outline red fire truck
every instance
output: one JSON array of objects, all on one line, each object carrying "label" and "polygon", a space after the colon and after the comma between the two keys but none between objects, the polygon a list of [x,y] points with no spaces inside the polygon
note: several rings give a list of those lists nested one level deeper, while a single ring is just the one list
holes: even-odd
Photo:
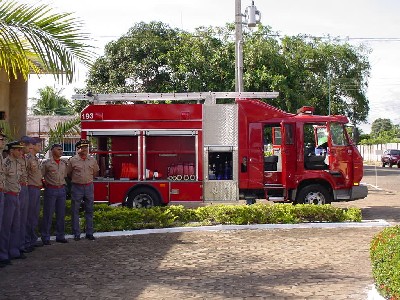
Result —
[{"label": "red fire truck", "polygon": [[[244,200],[253,204],[256,199],[267,199],[273,201],[322,204],[334,201],[359,199],[367,196],[367,186],[360,184],[363,174],[363,160],[359,152],[348,136],[346,129],[347,117],[338,115],[324,116],[313,114],[313,107],[301,107],[296,114],[283,111],[257,99],[276,98],[278,93],[214,93],[124,94],[74,95],[75,100],[90,100],[90,104],[81,113],[82,138],[93,139],[92,154],[96,156],[101,170],[95,181],[95,201],[113,204],[123,204],[133,207],[147,207],[157,205],[196,202],[220,203]],[[223,104],[221,99],[235,99],[233,103]]]}]

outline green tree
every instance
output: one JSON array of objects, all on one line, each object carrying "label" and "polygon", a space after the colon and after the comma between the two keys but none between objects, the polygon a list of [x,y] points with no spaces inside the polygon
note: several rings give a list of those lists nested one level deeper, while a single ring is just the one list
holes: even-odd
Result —
[{"label": "green tree", "polygon": [[74,111],[71,102],[61,95],[62,89],[57,91],[54,87],[47,86],[46,87],[39,89],[39,98],[30,98],[35,103],[32,107],[32,111],[34,115],[73,115]]},{"label": "green tree", "polygon": [[[349,45],[338,40],[311,38],[304,36],[285,37],[281,38],[268,27],[260,25],[256,31],[244,33],[244,88],[248,91],[279,91],[280,98],[268,101],[273,105],[290,112],[295,112],[300,107],[306,105],[315,106],[317,114],[328,114],[329,110],[333,114],[346,114],[354,125],[366,120],[369,109],[368,100],[365,95],[370,68],[367,57],[368,49]],[[159,92],[234,91],[235,57],[234,25],[228,24],[224,27],[200,27],[193,33],[169,28],[165,23],[138,23],[124,36],[106,46],[105,55],[97,60],[91,69],[87,83],[87,89],[95,93],[126,92]]]},{"label": "green tree", "polygon": [[276,34],[267,27],[260,26],[257,31],[245,37],[245,87],[249,90],[258,90],[266,87],[280,92],[280,96],[277,100],[280,108],[292,112],[301,106],[308,105],[315,106],[317,114],[329,114],[329,97],[330,101],[331,114],[347,114],[354,125],[365,120],[369,110],[368,102],[365,95],[368,76],[370,67],[366,55],[369,51],[363,47],[355,47],[337,40],[328,40],[317,38],[310,38],[306,36],[286,36],[279,40],[275,38]]},{"label": "green tree", "polygon": [[179,30],[170,28],[170,27],[160,22],[152,22],[148,24],[142,22],[138,23],[119,39],[106,45],[105,50],[105,55],[96,60],[89,72],[89,76],[87,82],[88,89],[100,93],[137,92],[173,91],[173,82],[170,75],[171,72],[167,57],[169,51],[172,51],[178,42],[178,34]]},{"label": "green tree", "polygon": [[29,74],[33,72],[37,74],[44,73],[52,73],[56,79],[61,79],[66,78],[68,82],[72,81],[76,67],[78,61],[86,65],[90,65],[93,55],[90,49],[92,47],[85,43],[89,40],[89,36],[81,31],[82,23],[77,19],[73,17],[71,13],[54,14],[48,5],[36,5],[19,4],[15,1],[3,0],[0,3],[0,68],[4,68],[10,78],[12,77],[16,78],[22,75],[26,81]]},{"label": "green tree", "polygon": [[372,145],[370,144],[393,143],[400,143],[400,125],[394,125],[390,119],[378,118],[372,123],[371,130],[371,134],[366,136],[361,136],[361,144],[367,144]]},{"label": "green tree", "polygon": [[168,61],[170,68],[174,91],[184,92],[186,91],[190,92],[195,91],[201,92],[208,91],[231,91],[235,89],[235,73],[234,64],[235,58],[234,45],[231,41],[230,30],[225,28],[215,27],[199,27],[194,33],[182,32],[179,33],[179,43],[176,44],[174,49],[168,53]]},{"label": "green tree", "polygon": [[376,137],[380,134],[385,131],[389,131],[393,129],[393,125],[390,119],[381,118],[377,118],[379,119],[374,120],[371,126],[371,135],[372,137]]}]

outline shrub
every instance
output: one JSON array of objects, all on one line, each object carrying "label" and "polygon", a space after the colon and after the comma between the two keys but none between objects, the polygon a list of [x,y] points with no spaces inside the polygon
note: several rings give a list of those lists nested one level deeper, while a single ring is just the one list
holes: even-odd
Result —
[{"label": "shrub", "polygon": [[[96,204],[94,207],[94,231],[101,232],[132,230],[150,228],[161,228],[177,226],[194,225],[200,223],[200,225],[229,224],[243,225],[246,224],[287,224],[305,222],[330,222],[361,221],[361,210],[356,208],[346,209],[337,208],[330,205],[314,205],[268,204],[257,203],[253,205],[216,205],[201,207],[194,209],[185,208],[184,206],[170,206],[147,208],[138,208],[116,207],[105,204]],[[71,233],[70,201],[67,201],[65,223],[66,221],[66,233]],[[80,214],[82,230],[85,226],[84,211]],[[55,217],[53,220],[53,229],[55,224]]]},{"label": "shrub", "polygon": [[370,252],[372,267],[372,271],[376,286],[381,295],[388,299],[395,300],[400,299],[400,226],[386,228],[374,237],[371,243]]},{"label": "shrub", "polygon": [[177,226],[182,226],[187,224],[200,222],[202,225],[217,224],[234,224],[238,225],[249,224],[265,224],[284,223],[286,224],[304,222],[328,222],[361,221],[361,213],[360,209],[353,209],[345,210],[328,205],[321,206],[311,205],[272,204],[255,204],[250,206],[244,205],[217,205],[201,207],[195,209],[191,209],[180,206],[172,206],[132,209],[124,207],[104,207],[104,205],[95,205],[94,222],[96,231],[105,231],[130,230],[148,228],[159,228]]},{"label": "shrub", "polygon": [[356,208],[342,209],[329,205],[311,205],[304,204],[300,205],[296,205],[294,213],[299,220],[299,222],[343,222],[347,221],[360,222],[361,220],[361,210]]}]

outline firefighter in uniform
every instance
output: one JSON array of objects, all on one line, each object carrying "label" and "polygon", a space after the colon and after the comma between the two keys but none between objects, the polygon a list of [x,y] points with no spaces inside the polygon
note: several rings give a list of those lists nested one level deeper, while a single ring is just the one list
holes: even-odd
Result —
[{"label": "firefighter in uniform", "polygon": [[23,167],[22,169],[23,171],[21,175],[20,180],[21,189],[19,194],[20,208],[20,250],[23,252],[31,252],[30,249],[25,249],[25,241],[26,225],[27,221],[29,204],[28,187],[28,181],[27,160],[26,156],[29,152],[32,147],[32,138],[27,136],[23,136],[20,141],[22,142],[25,147],[23,149],[23,154],[21,158],[18,159]]},{"label": "firefighter in uniform", "polygon": [[63,150],[61,144],[53,144],[51,147],[51,157],[48,159],[42,162],[41,172],[44,178],[45,189],[44,194],[43,215],[42,228],[41,232],[43,245],[51,245],[50,238],[50,231],[52,223],[52,218],[55,210],[56,216],[56,242],[63,243],[69,242],[65,238],[65,214],[66,192],[66,183],[65,178],[67,175],[66,171],[67,169],[67,163],[63,160],[61,158]]},{"label": "firefighter in uniform", "polygon": [[1,127],[0,129],[0,233],[1,231],[2,219],[3,215],[4,205],[4,195],[3,191],[4,187],[4,180],[3,161],[4,160],[3,157],[2,152],[3,150],[6,137],[7,136],[3,133],[3,129]]},{"label": "firefighter in uniform", "polygon": [[23,154],[24,144],[18,141],[7,143],[9,154],[4,161],[3,167],[5,179],[4,184],[4,208],[2,224],[2,228],[0,234],[0,265],[3,266],[11,264],[10,259],[27,258],[24,254],[20,252],[20,203],[18,197],[21,189],[20,182],[20,177],[23,171],[22,166],[19,161]]},{"label": "firefighter in uniform", "polygon": [[27,252],[32,251],[36,247],[43,244],[38,244],[37,241],[38,237],[36,233],[36,229],[38,225],[39,216],[40,210],[40,193],[42,186],[42,174],[40,169],[40,165],[38,157],[36,155],[41,152],[42,141],[39,137],[35,137],[31,139],[33,145],[30,152],[27,156],[28,174],[28,191],[29,201],[28,214],[26,226],[25,243],[25,248]]},{"label": "firefighter in uniform", "polygon": [[86,226],[86,238],[90,240],[95,240],[93,233],[93,215],[94,189],[93,180],[99,170],[98,162],[92,157],[88,156],[88,152],[90,143],[88,140],[81,140],[76,143],[77,154],[68,160],[68,175],[71,179],[71,196],[72,200],[71,203],[72,225],[73,234],[76,241],[80,240],[79,211],[81,201],[84,201]]}]

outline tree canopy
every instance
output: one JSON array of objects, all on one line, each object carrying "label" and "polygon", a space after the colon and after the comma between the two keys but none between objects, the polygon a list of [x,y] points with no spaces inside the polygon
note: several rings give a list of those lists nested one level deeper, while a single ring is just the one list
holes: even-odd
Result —
[{"label": "tree canopy", "polygon": [[[244,91],[279,91],[280,97],[268,101],[275,106],[293,113],[300,107],[306,105],[315,106],[317,114],[346,114],[354,125],[366,120],[369,110],[369,104],[366,93],[370,68],[367,56],[369,50],[362,46],[356,47],[337,39],[319,38],[312,38],[302,35],[281,37],[269,27],[260,25],[257,30],[244,33]],[[136,24],[124,35],[106,46],[104,56],[98,58],[90,70],[86,88],[94,93],[137,92],[184,92],[213,91],[234,91],[235,79],[235,55],[234,24],[228,24],[224,27],[200,27],[192,33],[172,28],[161,22],[142,23]]]},{"label": "tree canopy", "polygon": [[377,118],[379,119],[374,120],[372,124],[371,125],[371,136],[378,136],[381,132],[385,131],[389,131],[393,129],[393,124],[391,120],[389,119],[381,118]]},{"label": "tree canopy", "polygon": [[4,68],[10,78],[21,76],[26,80],[31,72],[38,73],[52,73],[56,79],[61,79],[66,78],[68,82],[72,81],[75,71],[77,62],[81,62],[87,65],[91,64],[93,54],[90,46],[86,43],[89,39],[89,36],[81,31],[82,27],[81,21],[73,17],[71,13],[53,13],[50,7],[46,5],[34,5],[20,4],[11,0],[0,0],[0,68]]},{"label": "tree canopy", "polygon": [[390,119],[382,118],[378,118],[372,122],[371,129],[371,133],[367,135],[361,136],[361,144],[370,144],[370,145],[374,144],[393,143],[399,143],[400,139],[400,124],[394,125]]},{"label": "tree canopy", "polygon": [[34,115],[73,115],[74,111],[71,102],[62,95],[62,90],[57,90],[50,86],[46,86],[46,87],[39,89],[39,98],[31,98],[34,103],[32,107],[32,111]]}]

